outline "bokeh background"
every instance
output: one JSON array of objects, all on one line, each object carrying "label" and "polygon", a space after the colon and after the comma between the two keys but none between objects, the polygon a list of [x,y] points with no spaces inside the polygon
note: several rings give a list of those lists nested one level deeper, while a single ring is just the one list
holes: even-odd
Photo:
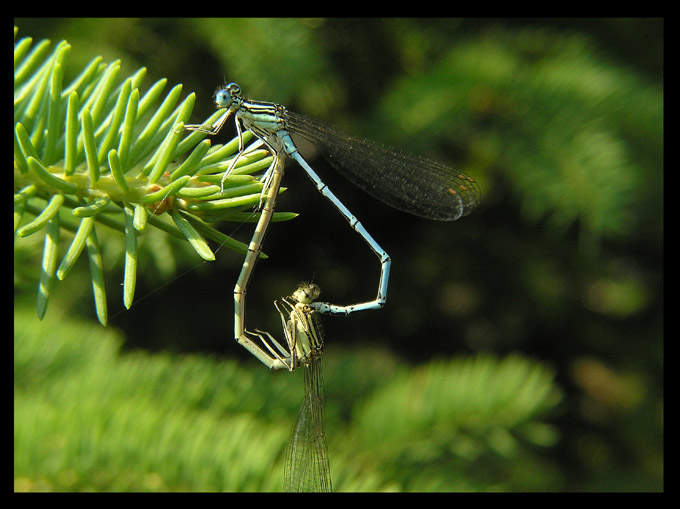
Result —
[{"label": "bokeh background", "polygon": [[[445,162],[475,178],[481,185],[483,201],[470,215],[454,223],[429,222],[383,206],[339,176],[308,146],[301,144],[303,155],[393,258],[388,301],[384,310],[324,320],[328,435],[335,489],[400,491],[658,491],[663,489],[663,19],[14,19],[20,36],[72,44],[65,81],[98,54],[105,62],[121,59],[123,77],[145,66],[147,87],[165,77],[198,95],[193,117],[197,124],[213,112],[212,93],[224,81],[238,81],[247,98],[274,101],[350,132]],[[232,290],[243,258],[223,248],[211,264],[170,241],[143,243],[135,305],[122,311],[122,239],[110,234],[105,247],[110,324],[106,330],[96,324],[86,265],[56,286],[47,315],[42,323],[34,315],[40,246],[18,246],[22,255],[15,260],[15,490],[278,490],[287,430],[301,399],[301,374],[269,373],[233,341]],[[380,264],[298,167],[289,161],[277,209],[299,212],[294,221],[273,224],[264,245],[269,259],[259,262],[248,293],[248,327],[278,331],[279,319],[271,303],[307,279],[321,285],[325,300],[344,304],[375,298]],[[503,410],[515,404],[521,384],[539,378],[525,397],[535,408],[515,418]],[[226,223],[219,228],[241,240],[248,240],[253,226]],[[513,404],[490,398],[507,388]]]}]

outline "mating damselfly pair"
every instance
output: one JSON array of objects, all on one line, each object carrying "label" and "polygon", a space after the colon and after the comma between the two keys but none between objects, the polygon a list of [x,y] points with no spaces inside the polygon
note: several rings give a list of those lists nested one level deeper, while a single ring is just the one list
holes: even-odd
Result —
[{"label": "mating damselfly pair", "polygon": [[326,124],[287,110],[284,106],[271,102],[253,101],[243,98],[238,84],[232,83],[218,89],[215,95],[216,106],[226,110],[215,124],[209,126],[199,125],[186,126],[187,129],[216,135],[230,116],[234,115],[239,143],[239,152],[223,175],[222,184],[231,172],[244,152],[242,135],[245,130],[251,131],[273,155],[273,161],[263,175],[264,184],[260,201],[262,211],[250,243],[242,269],[234,289],[235,305],[235,339],[271,369],[290,369],[290,364],[281,361],[266,348],[260,347],[258,337],[247,331],[245,325],[245,294],[275,207],[276,199],[281,184],[285,155],[291,157],[303,168],[321,194],[332,203],[377,256],[381,266],[377,295],[374,300],[350,305],[338,305],[325,302],[314,302],[311,307],[317,312],[333,315],[347,315],[360,311],[380,308],[385,304],[391,263],[389,255],[373,238],[358,220],[330,190],[301,155],[291,137],[291,133],[300,135],[318,146],[331,164],[343,175],[359,187],[381,201],[397,209],[422,217],[435,220],[452,221],[466,215],[479,203],[480,193],[477,183],[470,177],[450,167],[431,160],[406,154],[373,141],[357,138],[337,130]]},{"label": "mating damselfly pair", "polygon": [[[235,82],[218,89],[215,95],[216,107],[225,109],[224,114],[212,125],[190,125],[186,129],[213,134],[218,133],[230,116],[234,115],[240,151],[222,177],[222,185],[244,152],[243,131],[251,131],[271,152],[273,160],[261,179],[264,184],[260,200],[261,214],[252,237],[242,269],[234,289],[235,322],[234,331],[235,339],[269,368],[293,370],[303,364],[306,368],[306,394],[319,391],[312,386],[320,384],[320,349],[314,344],[322,344],[315,322],[315,314],[346,315],[361,311],[382,308],[386,301],[391,262],[389,255],[373,238],[358,220],[324,183],[299,152],[290,134],[297,134],[317,145],[330,163],[343,175],[356,185],[379,200],[395,208],[427,219],[453,221],[467,214],[479,203],[480,193],[477,183],[470,177],[448,166],[425,158],[409,155],[372,141],[355,137],[337,130],[324,123],[290,111],[277,103],[246,100]],[[264,238],[273,214],[284,171],[284,156],[289,156],[301,166],[321,194],[329,200],[378,257],[381,267],[376,298],[370,301],[346,305],[314,301],[319,292],[303,286],[290,297],[277,301],[277,308],[282,317],[286,346],[282,346],[268,333],[260,331],[250,332],[245,327],[245,295],[255,264],[261,252]],[[306,468],[323,480],[310,488],[330,491],[330,477],[324,435],[316,445],[325,449],[322,453],[313,453],[302,462],[317,462]],[[318,423],[318,417],[305,416],[306,410],[312,413],[321,411],[324,406],[307,402],[312,400],[322,402],[322,398],[306,396],[295,428],[301,432],[313,432],[312,418]],[[291,489],[307,489],[303,483],[293,481],[287,486]],[[295,470],[303,467],[290,463],[295,461],[289,453],[288,468]],[[293,448],[297,439],[297,430],[292,437]]]}]

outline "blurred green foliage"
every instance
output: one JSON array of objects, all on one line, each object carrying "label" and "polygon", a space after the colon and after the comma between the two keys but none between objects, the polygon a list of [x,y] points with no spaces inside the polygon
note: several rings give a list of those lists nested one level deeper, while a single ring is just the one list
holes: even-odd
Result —
[{"label": "blurred green foliage", "polygon": [[[452,224],[421,221],[379,205],[330,173],[306,146],[300,149],[394,260],[387,305],[383,311],[326,321],[329,348],[323,367],[327,376],[328,428],[334,486],[341,490],[490,490],[657,491],[663,489],[663,19],[498,20],[432,19],[36,19],[15,21],[22,35],[68,40],[74,48],[70,59],[84,64],[100,53],[107,62],[120,58],[129,73],[145,65],[151,84],[162,77],[196,92],[195,122],[212,114],[211,93],[223,80],[239,82],[248,98],[281,102],[291,109],[327,120],[344,129],[452,164],[481,182],[484,205],[463,220]],[[379,270],[372,256],[292,164],[287,167],[281,206],[300,213],[299,219],[272,227],[265,247],[270,259],[259,264],[249,290],[248,321],[261,329],[277,330],[273,299],[289,293],[300,280],[315,278],[329,300],[348,303],[373,293]],[[179,267],[194,267],[196,258],[178,257],[176,266],[164,266],[169,243],[161,240],[142,264],[137,295],[153,294],[111,322],[126,332],[125,347],[162,351],[217,352],[250,360],[231,341],[231,290],[242,260],[229,254],[163,287]],[[271,375],[254,363],[219,364],[219,397],[242,398],[230,411],[243,411],[268,438],[269,450],[258,453],[260,465],[279,477],[287,424],[262,412],[284,399],[290,423],[301,395],[286,376]],[[174,478],[153,465],[125,484],[127,467],[109,474],[112,482],[58,482],[60,471],[69,479],[82,469],[58,462],[50,473],[29,464],[22,441],[15,445],[15,477],[29,489],[92,489],[278,489],[278,480],[225,482],[225,472],[194,481],[186,469]],[[464,398],[460,377],[474,365],[488,371],[492,383],[477,406]],[[93,315],[83,296],[90,290],[75,279],[61,293],[70,314]],[[24,251],[14,268],[29,284],[32,305],[39,271],[34,258]],[[530,365],[550,381],[552,370],[564,396],[557,408],[545,379],[533,380],[526,358],[538,359]],[[502,397],[506,386],[521,392],[513,403],[524,411],[524,422],[511,424],[516,407]],[[51,411],[30,402],[32,418],[15,417],[15,431]],[[136,362],[186,362],[166,352]],[[528,383],[514,386],[504,367],[506,360]],[[192,386],[184,380],[172,395],[185,398]],[[247,405],[275,393],[258,411]],[[238,383],[258,379],[253,392]],[[115,289],[122,277],[114,273],[108,288]],[[20,303],[27,293],[20,284],[15,295]],[[22,395],[24,382],[18,377],[16,392]],[[76,405],[63,390],[64,405]],[[191,438],[172,434],[174,443]],[[552,409],[549,426],[542,415]],[[37,385],[26,393],[49,390]],[[101,414],[117,412],[115,403]],[[49,392],[43,403],[58,397]]]},{"label": "blurred green foliage", "polygon": [[[120,353],[120,338],[114,332],[62,315],[37,322],[30,311],[15,312],[14,399],[15,490],[140,491],[279,491],[282,484],[284,447],[301,395],[300,378],[197,355],[148,354],[140,351]],[[339,491],[487,489],[546,489],[559,480],[553,466],[547,473],[534,449],[552,446],[557,438],[554,426],[541,421],[560,400],[551,372],[536,363],[515,356],[500,360],[486,356],[427,364],[412,372],[385,352],[333,350],[324,360],[329,387],[328,426],[334,487]],[[349,378],[347,371],[356,373],[352,389],[335,398],[339,380]],[[487,462],[494,462],[497,472],[474,473]]]}]

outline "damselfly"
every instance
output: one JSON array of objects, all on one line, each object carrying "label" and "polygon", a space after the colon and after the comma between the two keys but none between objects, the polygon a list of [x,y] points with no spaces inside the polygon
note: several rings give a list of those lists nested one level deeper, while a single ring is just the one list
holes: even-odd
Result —
[{"label": "damselfly", "polygon": [[260,339],[265,348],[291,371],[299,367],[304,367],[304,399],[291,433],[287,449],[284,473],[284,490],[291,492],[309,491],[314,492],[332,492],[330,469],[324,423],[324,388],[321,367],[321,356],[323,352],[324,340],[317,313],[311,305],[321,292],[316,284],[302,284],[291,296],[275,301],[275,305],[280,315],[287,347],[281,346],[268,332],[258,331],[252,334]]},{"label": "damselfly", "polygon": [[185,128],[216,135],[230,116],[234,114],[239,142],[239,153],[224,174],[222,181],[229,175],[244,152],[242,133],[248,129],[272,152],[273,160],[263,177],[264,186],[261,197],[262,212],[249,246],[249,251],[234,289],[235,313],[235,339],[271,369],[285,369],[285,365],[257,345],[245,327],[245,296],[255,263],[262,249],[262,243],[273,213],[283,174],[283,160],[286,154],[296,161],[313,181],[319,192],[332,203],[377,256],[382,266],[375,300],[348,305],[337,305],[324,302],[313,303],[312,308],[321,313],[335,315],[347,315],[359,311],[381,308],[385,304],[391,263],[389,256],[338,198],[334,195],[300,154],[290,135],[298,134],[316,144],[334,167],[356,185],[384,203],[412,214],[430,219],[451,221],[468,214],[479,202],[480,194],[478,186],[472,178],[447,166],[424,158],[408,155],[372,141],[357,138],[339,131],[323,123],[289,111],[283,106],[271,102],[251,101],[242,97],[240,86],[232,82],[216,92],[215,101],[218,108],[225,108],[225,113],[211,126],[192,125]]}]

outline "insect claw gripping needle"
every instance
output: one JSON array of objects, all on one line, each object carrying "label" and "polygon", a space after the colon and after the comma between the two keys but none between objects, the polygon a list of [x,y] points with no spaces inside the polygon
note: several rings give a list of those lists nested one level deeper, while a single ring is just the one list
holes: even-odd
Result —
[{"label": "insect claw gripping needle", "polygon": [[249,130],[264,143],[273,155],[273,160],[263,177],[264,184],[261,201],[264,205],[234,290],[235,302],[235,339],[271,369],[286,369],[286,365],[270,351],[264,350],[248,337],[254,335],[245,329],[245,294],[256,261],[261,251],[263,240],[274,210],[276,198],[283,175],[283,155],[288,155],[302,167],[314,183],[318,191],[332,203],[377,256],[381,265],[377,296],[374,300],[345,306],[321,302],[312,302],[311,307],[320,313],[334,315],[347,315],[360,311],[380,308],[385,304],[391,261],[389,256],[372,237],[357,219],[329,189],[300,154],[289,133],[298,134],[317,145],[336,170],[356,185],[376,198],[397,209],[428,219],[451,221],[468,214],[479,202],[480,192],[476,182],[466,175],[440,163],[419,157],[408,155],[373,141],[357,138],[337,130],[324,123],[287,110],[284,106],[272,102],[252,101],[242,98],[239,84],[231,83],[217,90],[215,97],[216,106],[227,110],[213,126],[189,125],[186,129],[216,134],[230,116],[234,115],[239,143],[239,151],[222,178],[222,184],[243,154],[242,131]]}]

